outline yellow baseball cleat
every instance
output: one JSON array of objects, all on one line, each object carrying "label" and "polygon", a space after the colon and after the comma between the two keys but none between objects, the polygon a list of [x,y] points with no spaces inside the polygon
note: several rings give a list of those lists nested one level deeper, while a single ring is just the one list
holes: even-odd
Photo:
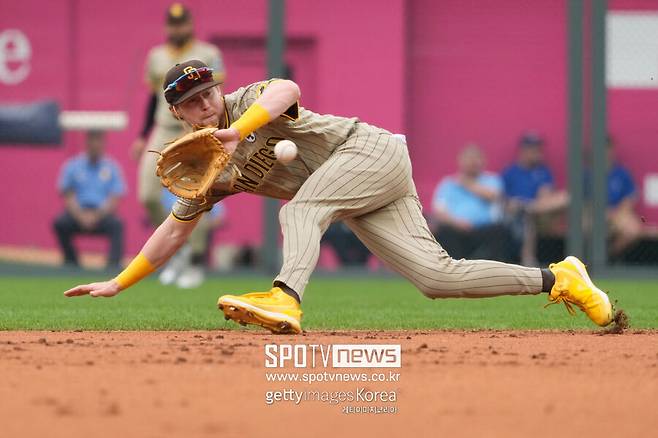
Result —
[{"label": "yellow baseball cleat", "polygon": [[299,303],[292,297],[288,295],[279,287],[275,287],[267,292],[255,292],[242,295],[225,295],[220,297],[218,301],[218,308],[223,311],[226,320],[232,319],[242,325],[252,324],[261,326],[275,333],[285,334],[290,333],[297,334],[302,332],[300,321],[302,316],[302,312]]},{"label": "yellow baseball cleat", "polygon": [[574,316],[575,312],[570,304],[574,304],[587,314],[590,319],[599,326],[605,326],[611,323],[613,318],[612,306],[606,293],[597,288],[590,279],[585,266],[579,259],[573,256],[568,256],[561,262],[549,265],[549,269],[555,276],[555,283],[549,295],[548,301],[552,301],[547,305],[563,302],[570,314]]}]

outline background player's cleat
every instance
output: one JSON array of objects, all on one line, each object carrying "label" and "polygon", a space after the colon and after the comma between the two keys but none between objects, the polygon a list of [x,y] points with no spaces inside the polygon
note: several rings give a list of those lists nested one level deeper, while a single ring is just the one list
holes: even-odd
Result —
[{"label": "background player's cleat", "polygon": [[184,289],[193,289],[198,287],[202,285],[205,279],[205,274],[204,270],[202,266],[193,266],[187,266],[180,274],[176,280],[176,284],[179,288]]},{"label": "background player's cleat", "polygon": [[173,284],[189,264],[191,255],[191,247],[188,243],[181,247],[165,266],[158,278],[163,285],[168,285]]},{"label": "background player's cleat", "polygon": [[223,311],[226,319],[231,319],[243,325],[250,324],[258,325],[276,333],[301,333],[301,322],[302,312],[299,303],[292,297],[288,295],[279,288],[275,287],[267,292],[255,292],[242,295],[225,295],[220,297],[218,301],[218,308]]},{"label": "background player's cleat", "polygon": [[579,259],[573,256],[569,256],[557,264],[552,264],[548,267],[555,276],[555,283],[549,295],[549,301],[552,301],[547,305],[563,302],[571,315],[576,314],[570,303],[574,304],[584,311],[591,320],[600,326],[607,326],[613,319],[612,306],[606,293],[597,288],[590,279],[585,266]]}]

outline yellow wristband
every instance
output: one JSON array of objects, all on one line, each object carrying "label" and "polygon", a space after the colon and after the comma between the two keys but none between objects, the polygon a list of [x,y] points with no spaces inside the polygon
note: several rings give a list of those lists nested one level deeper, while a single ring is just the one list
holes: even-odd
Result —
[{"label": "yellow wristband", "polygon": [[150,274],[155,271],[155,268],[144,255],[140,252],[120,274],[115,279],[121,289],[125,289],[129,287]]},{"label": "yellow wristband", "polygon": [[240,118],[233,123],[230,127],[238,130],[240,134],[240,140],[242,140],[250,134],[270,121],[270,116],[267,110],[258,103],[254,103],[244,112]]}]

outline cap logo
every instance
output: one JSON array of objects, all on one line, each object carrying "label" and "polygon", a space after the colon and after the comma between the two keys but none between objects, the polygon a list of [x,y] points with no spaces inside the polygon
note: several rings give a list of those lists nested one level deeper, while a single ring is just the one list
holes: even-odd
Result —
[{"label": "cap logo", "polygon": [[196,68],[192,66],[188,66],[183,69],[183,73],[187,74],[187,78],[191,80],[195,80],[200,79],[200,75]]}]

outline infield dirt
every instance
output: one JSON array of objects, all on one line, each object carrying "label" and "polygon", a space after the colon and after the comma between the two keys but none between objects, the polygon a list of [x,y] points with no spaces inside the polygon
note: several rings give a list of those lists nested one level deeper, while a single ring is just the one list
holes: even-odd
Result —
[{"label": "infield dirt", "polygon": [[[590,332],[487,331],[309,332],[302,336],[273,336],[259,331],[216,331],[192,332],[0,332],[0,414],[4,437],[229,437],[283,436],[287,437],[446,436],[538,437],[543,436],[651,436],[658,428],[658,331],[630,331],[623,335],[601,335]],[[266,381],[267,372],[364,372],[359,369],[266,369],[264,344],[359,344],[401,344],[402,355],[399,381],[375,382],[320,382],[315,384]],[[319,401],[265,403],[266,392],[282,390],[329,392],[357,390],[395,392],[395,402],[360,402],[335,404]],[[395,407],[396,413],[342,413],[344,406]]]}]

